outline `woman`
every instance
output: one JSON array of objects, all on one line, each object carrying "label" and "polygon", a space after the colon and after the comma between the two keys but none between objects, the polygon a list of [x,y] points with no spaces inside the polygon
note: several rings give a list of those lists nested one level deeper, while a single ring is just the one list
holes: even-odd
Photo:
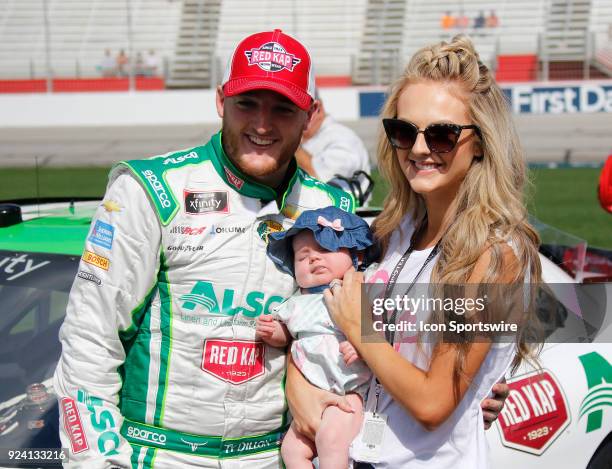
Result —
[{"label": "woman", "polygon": [[[383,248],[383,258],[375,279],[407,285],[415,282],[445,284],[506,284],[537,283],[541,275],[537,252],[538,236],[529,225],[522,197],[525,178],[525,164],[511,117],[502,93],[486,66],[481,63],[471,41],[459,35],[449,43],[443,42],[420,50],[414,55],[401,78],[394,84],[382,112],[385,133],[380,138],[378,152],[379,169],[392,185],[383,210],[374,223],[374,231]],[[428,345],[405,341],[394,344],[361,342],[360,299],[362,275],[351,271],[345,276],[343,285],[325,293],[328,307],[336,323],[377,377],[370,389],[367,408],[385,416],[387,421],[376,467],[405,468],[421,467],[450,468],[487,467],[486,445],[479,402],[489,393],[493,383],[502,378],[511,362],[515,367],[532,352],[519,333],[515,345],[501,344],[485,339],[461,345],[439,341]],[[289,399],[300,398],[292,389],[296,383],[294,370],[290,368]]]}]

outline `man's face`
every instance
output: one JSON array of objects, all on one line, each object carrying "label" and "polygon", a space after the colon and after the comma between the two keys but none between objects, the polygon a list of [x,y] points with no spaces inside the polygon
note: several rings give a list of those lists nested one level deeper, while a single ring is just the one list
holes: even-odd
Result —
[{"label": "man's face", "polygon": [[307,113],[281,94],[267,90],[256,90],[225,98],[221,86],[217,90],[217,111],[222,120],[222,136],[224,149],[228,157],[240,171],[257,181],[271,187],[276,187],[281,183],[291,160],[300,143],[302,135],[319,103],[314,104]]}]

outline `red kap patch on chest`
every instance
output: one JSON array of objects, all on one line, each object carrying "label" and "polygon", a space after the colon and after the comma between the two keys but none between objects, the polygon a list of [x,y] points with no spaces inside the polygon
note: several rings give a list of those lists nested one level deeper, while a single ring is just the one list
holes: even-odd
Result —
[{"label": "red kap patch on chest", "polygon": [[555,377],[548,370],[544,370],[520,376],[508,382],[510,393],[501,412],[497,421],[502,444],[508,447],[540,456],[554,441],[570,423],[570,417],[568,403],[563,391]]},{"label": "red kap patch on chest", "polygon": [[210,339],[204,340],[201,369],[206,372],[224,381],[234,384],[241,384],[264,374],[265,369],[264,364],[265,345],[261,342],[234,340]]}]

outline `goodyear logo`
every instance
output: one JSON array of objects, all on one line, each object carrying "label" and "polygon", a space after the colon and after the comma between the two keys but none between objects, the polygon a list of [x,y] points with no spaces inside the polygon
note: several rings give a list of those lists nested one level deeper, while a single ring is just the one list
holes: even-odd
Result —
[{"label": "goodyear logo", "polygon": [[109,270],[110,263],[109,259],[99,255],[87,250],[86,249],[82,257],[83,261],[101,269],[105,270]]}]

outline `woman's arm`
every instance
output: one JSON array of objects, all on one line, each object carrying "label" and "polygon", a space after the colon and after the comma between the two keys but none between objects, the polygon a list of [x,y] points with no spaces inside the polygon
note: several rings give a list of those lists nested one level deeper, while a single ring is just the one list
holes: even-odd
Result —
[{"label": "woman's arm", "polygon": [[[490,343],[486,342],[470,344],[463,366],[463,372],[459,382],[457,401],[454,392],[453,372],[456,353],[456,345],[443,343],[437,345],[433,355],[429,370],[423,371],[404,358],[387,343],[367,343],[361,341],[360,310],[362,275],[351,270],[345,276],[342,288],[336,287],[333,293],[329,291],[324,292],[326,303],[334,320],[350,341],[390,395],[427,429],[434,429],[445,421],[452,413],[465,393],[472,379],[476,375],[490,348]],[[468,283],[480,283],[490,263],[490,253],[488,249],[477,262]],[[509,246],[507,252],[504,248],[504,275],[502,281],[513,279],[517,268],[517,261]]]},{"label": "woman's arm", "polygon": [[330,392],[319,389],[306,380],[293,361],[290,354],[287,369],[287,378],[285,390],[289,408],[298,432],[314,441],[315,435],[319,426],[323,412],[328,406],[333,405],[337,406],[343,411],[352,413],[354,411],[348,402],[343,396],[339,396]]}]

